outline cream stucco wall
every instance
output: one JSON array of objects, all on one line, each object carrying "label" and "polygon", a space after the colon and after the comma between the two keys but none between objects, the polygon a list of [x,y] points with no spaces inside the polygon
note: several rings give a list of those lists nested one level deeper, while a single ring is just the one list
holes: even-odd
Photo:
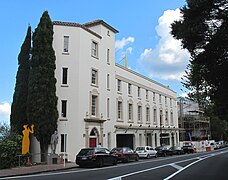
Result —
[{"label": "cream stucco wall", "polygon": [[[53,45],[56,57],[56,70],[55,72],[57,81],[56,88],[56,92],[58,99],[58,110],[59,112],[58,127],[59,142],[57,146],[56,153],[61,154],[61,134],[67,134],[66,146],[66,152],[70,161],[74,161],[76,155],[82,147],[89,147],[89,140],[92,129],[95,128],[97,141],[96,143],[101,142],[104,147],[112,148],[117,146],[117,135],[133,135],[133,148],[140,145],[146,145],[148,142],[147,138],[149,138],[150,144],[154,147],[160,145],[159,137],[160,131],[159,123],[153,124],[153,108],[157,108],[157,120],[159,121],[159,110],[162,109],[164,118],[165,111],[167,110],[169,123],[163,127],[163,133],[168,133],[171,143],[171,134],[174,133],[174,144],[178,144],[179,140],[177,135],[178,130],[176,97],[176,93],[169,88],[122,66],[115,64],[115,32],[102,24],[96,24],[88,29],[77,24],[59,24],[54,24],[54,38]],[[91,97],[94,93],[98,98],[97,113],[96,117],[91,116]],[[118,99],[121,99],[123,104],[123,118],[119,122],[117,118],[117,105]],[[91,57],[91,42],[94,41],[98,43],[98,58]],[[96,69],[98,73],[98,86],[91,85],[91,73],[92,69]],[[62,85],[62,68],[68,68],[68,85]],[[65,118],[61,117],[61,100],[67,100],[67,114]],[[133,122],[128,122],[128,103],[130,100],[133,104]],[[141,103],[142,109],[142,123],[137,123],[137,104]],[[63,53],[64,36],[69,36],[69,53]],[[146,122],[146,107],[150,107],[150,123]],[[117,82],[118,78],[122,83],[122,91],[117,93]],[[128,83],[132,84],[132,94],[128,96]],[[137,97],[137,88],[141,87],[141,98]],[[174,123],[170,125],[170,113],[172,111]],[[107,61],[107,48],[110,52],[110,59],[109,64]],[[107,89],[107,74],[109,74],[109,83],[110,87]],[[152,98],[153,92],[156,92],[156,102]],[[162,103],[159,102],[159,93],[162,98]],[[146,99],[146,89],[150,96]],[[108,110],[107,99],[109,99],[109,117]],[[165,97],[167,97],[167,103],[165,103]],[[172,106],[170,103],[170,98],[172,101]]]}]

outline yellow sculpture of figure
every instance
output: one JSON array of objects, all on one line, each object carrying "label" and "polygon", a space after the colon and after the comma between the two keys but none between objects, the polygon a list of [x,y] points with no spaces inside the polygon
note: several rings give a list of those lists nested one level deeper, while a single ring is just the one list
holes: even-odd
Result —
[{"label": "yellow sculpture of figure", "polygon": [[28,153],[29,153],[30,141],[29,137],[29,133],[33,134],[34,132],[34,127],[33,123],[31,126],[31,130],[28,126],[28,124],[27,124],[23,126],[24,128],[23,132],[22,130],[23,135],[22,144],[22,155],[24,155]]}]

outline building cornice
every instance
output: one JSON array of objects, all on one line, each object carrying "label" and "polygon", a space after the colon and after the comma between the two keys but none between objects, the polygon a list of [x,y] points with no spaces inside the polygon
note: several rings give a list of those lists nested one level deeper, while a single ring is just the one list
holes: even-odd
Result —
[{"label": "building cornice", "polygon": [[158,126],[152,126],[148,125],[146,126],[140,125],[138,126],[130,124],[131,125],[116,125],[113,127],[117,130],[126,130],[124,131],[133,130],[139,130],[150,131],[154,132],[152,131],[156,130],[160,131],[161,129],[163,132],[166,131],[179,131],[180,129],[174,126],[163,127],[161,128]]},{"label": "building cornice", "polygon": [[[116,67],[120,68],[139,77],[151,82],[168,90],[171,91],[176,94],[176,92],[169,88],[169,87],[155,81],[141,74],[136,72],[121,65],[116,63]],[[159,92],[161,91],[158,91],[150,87],[146,87],[146,86],[131,80],[126,78],[122,76],[117,74],[116,77],[117,78],[124,81],[128,82],[135,85],[152,91],[166,96],[169,97],[171,97],[176,100],[178,98]]]},{"label": "building cornice", "polygon": [[96,33],[85,26],[81,24],[77,23],[69,22],[54,21],[53,20],[53,25],[64,26],[78,27],[83,29],[99,38],[102,39],[102,37]]},{"label": "building cornice", "polygon": [[96,20],[83,24],[85,27],[89,27],[96,26],[101,24],[107,28],[115,33],[116,33],[120,32],[114,28],[102,20]]}]

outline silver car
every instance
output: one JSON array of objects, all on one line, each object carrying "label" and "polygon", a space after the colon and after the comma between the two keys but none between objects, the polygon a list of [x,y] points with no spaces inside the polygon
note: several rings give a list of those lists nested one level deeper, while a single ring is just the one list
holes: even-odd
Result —
[{"label": "silver car", "polygon": [[138,154],[140,158],[148,158],[148,159],[152,157],[157,157],[157,151],[153,148],[150,146],[140,146],[135,148],[137,149],[135,150],[137,154]]}]

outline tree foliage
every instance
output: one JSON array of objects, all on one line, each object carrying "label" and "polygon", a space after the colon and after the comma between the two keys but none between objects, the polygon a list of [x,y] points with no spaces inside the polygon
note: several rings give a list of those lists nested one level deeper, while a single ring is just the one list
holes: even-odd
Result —
[{"label": "tree foliage", "polygon": [[181,10],[183,17],[180,21],[177,21],[172,24],[172,35],[177,39],[181,40],[183,48],[187,48],[191,55],[191,59],[186,72],[185,81],[182,83],[192,92],[189,94],[191,98],[199,100],[199,98],[204,99],[203,101],[210,99],[217,111],[214,111],[222,118],[228,120],[228,70],[228,21],[228,4],[227,0],[186,0],[187,4]]},{"label": "tree foliage", "polygon": [[42,16],[38,25],[33,35],[33,41],[32,58],[30,63],[31,67],[29,79],[28,100],[28,115],[29,123],[35,125],[35,131],[34,135],[40,143],[41,152],[42,154],[41,161],[46,161],[44,153],[47,153],[48,147],[52,133],[57,129],[57,120],[58,116],[57,107],[56,86],[55,72],[56,65],[55,64],[55,53],[52,46],[53,38],[53,25],[47,11],[45,11]]},{"label": "tree foliage", "polygon": [[27,105],[28,83],[29,74],[30,68],[30,64],[31,43],[31,27],[29,26],[27,30],[27,34],[23,43],[21,47],[21,50],[18,57],[18,65],[19,65],[17,73],[16,80],[15,89],[13,97],[13,102],[11,108],[10,122],[12,131],[13,131],[19,134],[22,134],[23,124],[27,123],[26,122],[27,117],[26,113]]},{"label": "tree foliage", "polygon": [[20,135],[18,135],[11,131],[9,125],[0,123],[0,169],[8,168],[18,166],[19,162],[19,156],[17,155],[21,154],[21,148],[22,136]]}]

